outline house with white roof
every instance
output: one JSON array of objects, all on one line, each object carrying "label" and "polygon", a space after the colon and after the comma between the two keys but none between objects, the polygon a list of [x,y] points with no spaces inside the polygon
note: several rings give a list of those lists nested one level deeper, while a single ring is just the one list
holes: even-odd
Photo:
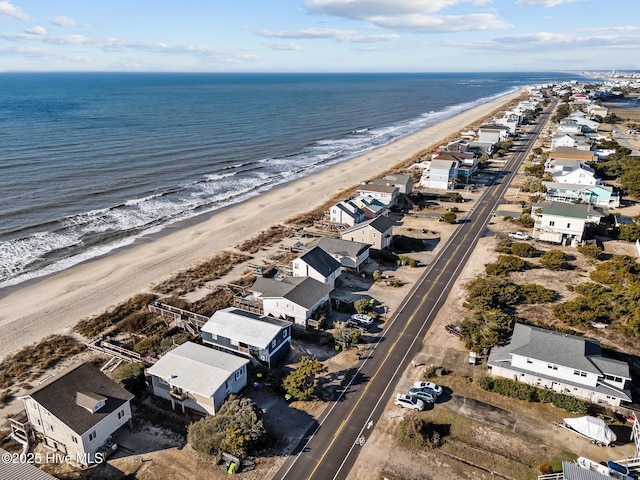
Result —
[{"label": "house with white roof", "polygon": [[230,394],[239,393],[247,384],[247,371],[248,359],[191,342],[186,342],[162,356],[155,364],[146,370],[151,379],[152,394],[170,401],[174,410],[178,404],[184,413],[186,408],[214,416]]},{"label": "house with white roof", "polygon": [[221,351],[257,360],[268,367],[272,367],[290,350],[291,342],[291,323],[281,319],[257,314],[233,307],[217,310],[201,329],[203,343]]},{"label": "house with white roof", "polygon": [[250,290],[254,298],[262,304],[264,314],[289,321],[302,328],[306,328],[309,320],[316,311],[329,303],[329,295],[333,288],[309,277],[286,277],[281,280],[259,277]]},{"label": "house with white roof", "polygon": [[487,124],[480,126],[478,132],[478,140],[481,142],[486,142],[495,143],[504,141],[508,140],[510,134],[510,130],[507,126],[494,124]]},{"label": "house with white roof", "polygon": [[381,250],[390,248],[393,236],[393,227],[394,223],[386,217],[382,216],[356,225],[342,232],[341,239],[369,244],[374,248]]},{"label": "house with white roof", "polygon": [[329,208],[329,213],[330,223],[344,225],[352,226],[365,220],[365,212],[350,200],[344,200]]},{"label": "house with white roof", "polygon": [[585,185],[598,185],[602,183],[600,179],[596,177],[595,170],[581,163],[579,163],[569,168],[561,170],[556,170],[552,172],[553,182],[557,183],[561,183]]},{"label": "house with white roof", "polygon": [[570,147],[574,148],[578,146],[578,141],[572,136],[568,134],[564,133],[556,133],[552,137],[551,149],[555,149],[559,147]]},{"label": "house with white roof", "polygon": [[399,191],[398,187],[391,185],[379,185],[370,183],[368,184],[362,185],[357,189],[356,194],[358,196],[370,196],[381,202],[390,208],[396,204]]},{"label": "house with white roof", "polygon": [[132,413],[130,403],[134,396],[104,374],[90,363],[82,363],[70,367],[22,397],[30,429],[43,439],[46,446],[69,456],[74,462],[86,465],[100,461],[97,453],[104,453],[115,432],[126,425],[131,426]]},{"label": "house with white roof", "polygon": [[370,244],[346,240],[339,238],[321,237],[311,245],[317,246],[330,255],[341,264],[344,270],[359,272],[361,268],[369,259],[371,245]]},{"label": "house with white roof", "polygon": [[569,395],[594,403],[618,406],[623,402],[632,402],[628,385],[631,380],[628,363],[602,356],[599,341],[516,323],[509,343],[504,346],[492,347],[488,361],[488,367],[492,375],[511,379],[531,385]]},{"label": "house with white roof", "polygon": [[430,162],[430,168],[424,170],[419,184],[425,188],[443,190],[453,189],[455,186],[458,173],[459,162],[452,160],[445,160],[435,159]]},{"label": "house with white roof", "polygon": [[311,277],[331,287],[331,289],[335,288],[336,279],[341,275],[341,264],[334,258],[319,247],[313,247],[302,255],[292,261],[292,269],[294,277]]},{"label": "house with white roof", "polygon": [[606,215],[601,208],[588,204],[572,204],[556,202],[543,202],[532,205],[532,215],[534,219],[533,238],[559,244],[569,244],[574,240],[581,243],[585,235],[587,226],[593,224],[599,224],[600,219]]}]

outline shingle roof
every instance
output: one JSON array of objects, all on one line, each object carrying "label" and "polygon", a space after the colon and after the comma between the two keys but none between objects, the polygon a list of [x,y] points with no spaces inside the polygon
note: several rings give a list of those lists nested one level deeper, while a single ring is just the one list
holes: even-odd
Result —
[{"label": "shingle roof", "polygon": [[[56,478],[33,465],[29,463],[9,461],[3,461],[0,473],[0,480],[56,480]],[[5,455],[9,455],[10,453],[0,447],[0,458],[5,458]],[[14,459],[16,454],[12,454],[10,458]]]},{"label": "shingle roof", "polygon": [[303,307],[308,309],[313,307],[329,293],[331,292],[332,288],[310,277],[286,277],[280,281],[262,277],[257,279],[251,289],[254,292],[260,293],[262,298],[285,298]]},{"label": "shingle roof", "polygon": [[280,319],[260,315],[232,307],[216,311],[206,324],[202,327],[202,331],[217,335],[226,338],[236,340],[243,343],[263,349],[268,347],[271,342],[283,329],[290,325],[290,323]]},{"label": "shingle roof", "polygon": [[369,184],[365,184],[367,185],[363,185],[356,190],[359,192],[366,192],[368,191],[386,193],[392,193],[398,188],[391,185],[389,186],[385,185]]},{"label": "shingle roof", "polygon": [[347,257],[356,257],[360,255],[370,248],[370,244],[329,237],[321,237],[313,244],[331,255],[337,255]]},{"label": "shingle roof", "polygon": [[343,231],[343,234],[358,230],[365,227],[369,226],[382,234],[394,226],[394,222],[389,219],[385,216],[379,216],[375,218],[358,224],[357,224],[350,228]]},{"label": "shingle roof", "polygon": [[210,398],[225,382],[231,375],[249,362],[247,359],[191,342],[187,342],[167,353],[151,367],[147,369],[147,373],[158,377],[166,381],[172,386]]},{"label": "shingle roof", "polygon": [[298,257],[315,270],[325,277],[329,277],[333,273],[341,268],[341,264],[325,251],[319,247],[315,247]]},{"label": "shingle roof", "polygon": [[[67,370],[30,392],[29,396],[36,401],[80,436],[85,433],[111,413],[119,409],[134,396],[89,363],[82,363]],[[77,392],[89,393],[107,398],[106,404],[94,414],[76,403]]]}]

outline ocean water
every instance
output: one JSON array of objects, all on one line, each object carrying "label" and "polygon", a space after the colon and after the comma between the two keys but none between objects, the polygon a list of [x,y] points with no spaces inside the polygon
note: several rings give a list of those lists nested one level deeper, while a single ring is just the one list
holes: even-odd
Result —
[{"label": "ocean water", "polygon": [[245,200],[271,188],[361,154],[524,85],[570,80],[577,77],[560,73],[317,74],[0,73],[0,288],[60,270],[131,243],[141,236],[162,230],[168,225]]}]

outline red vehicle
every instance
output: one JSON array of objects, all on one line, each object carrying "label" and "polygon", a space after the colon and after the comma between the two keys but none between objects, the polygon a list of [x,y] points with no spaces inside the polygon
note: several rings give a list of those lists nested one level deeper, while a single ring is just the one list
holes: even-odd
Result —
[{"label": "red vehicle", "polygon": [[461,337],[462,336],[460,327],[458,326],[450,325],[446,325],[445,328],[448,333],[453,334],[459,337]]}]

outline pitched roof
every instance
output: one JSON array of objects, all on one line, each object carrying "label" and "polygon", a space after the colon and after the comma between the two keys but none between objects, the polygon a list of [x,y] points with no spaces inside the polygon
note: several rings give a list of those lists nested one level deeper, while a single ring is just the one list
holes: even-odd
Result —
[{"label": "pitched roof", "polygon": [[[2,461],[2,470],[0,473],[0,480],[52,480],[56,480],[56,478],[33,465],[29,463],[25,463],[30,460],[25,460],[24,462],[6,461]],[[11,454],[4,449],[0,448],[0,458],[8,458],[15,459],[15,454]]]},{"label": "pitched roof", "polygon": [[[90,363],[82,363],[66,370],[30,392],[29,396],[37,402],[76,433],[82,435],[93,427],[110,414],[119,409],[134,396],[104,374]],[[77,395],[79,391],[83,394],[82,398],[86,398],[88,393],[95,398],[102,397],[106,398],[105,405],[94,413],[77,403]]]},{"label": "pitched roof", "polygon": [[512,354],[544,361],[554,364],[600,375],[607,373],[630,378],[628,363],[604,357],[601,354],[600,343],[596,340],[565,334],[527,325],[516,323],[513,332],[510,343],[505,346],[496,349],[495,360],[508,359]]},{"label": "pitched roof", "polygon": [[325,277],[329,277],[333,273],[341,268],[341,264],[330,255],[322,249],[318,247],[314,247],[299,257],[299,259],[303,261],[315,270]]},{"label": "pitched roof", "polygon": [[282,330],[291,324],[283,320],[271,317],[260,315],[232,307],[216,311],[213,315],[204,325],[201,330],[215,335],[230,339],[263,349],[268,347],[271,342]]},{"label": "pitched roof", "polygon": [[360,255],[370,248],[370,244],[329,237],[321,237],[313,244],[332,255],[336,255],[348,257],[356,257]]},{"label": "pitched roof", "polygon": [[387,184],[382,185],[370,183],[365,185],[360,186],[357,190],[359,192],[366,192],[368,191],[384,193],[392,193],[397,190],[397,187],[390,185],[385,185]]},{"label": "pitched roof", "polygon": [[244,358],[191,342],[187,342],[168,352],[163,356],[151,367],[147,369],[147,373],[158,377],[166,381],[172,386],[210,398],[226,381],[231,375],[250,361]]},{"label": "pitched roof", "polygon": [[375,218],[358,224],[357,224],[350,228],[343,231],[343,234],[358,230],[369,226],[382,234],[394,226],[394,222],[390,220],[385,216],[379,216]]},{"label": "pitched roof", "polygon": [[279,281],[272,279],[260,277],[256,281],[250,290],[257,293],[264,298],[285,298],[303,307],[308,309],[313,307],[327,295],[331,292],[332,288],[310,277],[286,277]]}]

